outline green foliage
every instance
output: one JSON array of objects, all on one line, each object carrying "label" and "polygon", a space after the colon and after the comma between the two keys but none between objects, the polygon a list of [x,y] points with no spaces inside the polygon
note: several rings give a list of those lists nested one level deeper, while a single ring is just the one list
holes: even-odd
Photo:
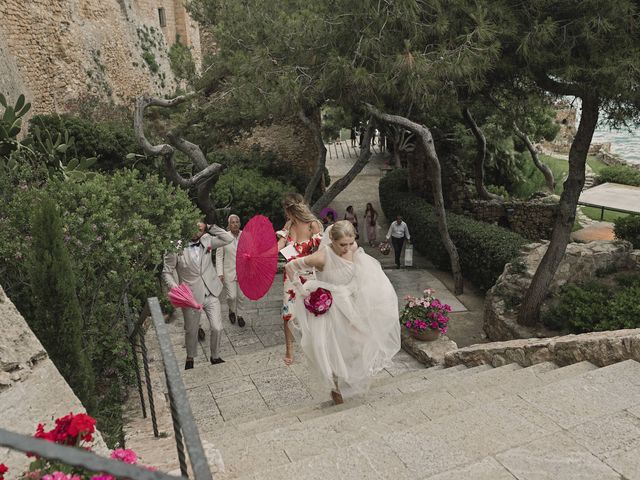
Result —
[{"label": "green foliage", "polygon": [[[65,114],[61,115],[35,115],[31,120],[29,131],[31,135],[35,136],[36,129],[40,129],[41,135],[54,138],[67,136],[74,139],[73,145],[69,147],[71,155],[75,158],[98,158],[95,167],[101,171],[111,171],[131,165],[127,160],[128,153],[142,154],[142,150],[137,144],[131,123],[127,117],[121,120],[97,121],[90,118]],[[36,150],[46,154],[46,149],[36,144]]]},{"label": "green foliage", "polygon": [[4,110],[2,117],[0,119],[0,157],[4,157],[17,148],[18,144],[17,137],[21,130],[22,126],[22,117],[31,109],[31,104],[25,101],[25,96],[21,94],[18,98],[15,105],[9,105],[4,95],[0,93],[0,105]]},{"label": "green foliage", "polygon": [[640,186],[640,170],[627,165],[612,165],[601,169],[599,173],[598,178],[600,183],[609,182],[635,186]]},{"label": "green foliage", "polygon": [[340,137],[340,131],[344,128],[349,128],[352,124],[351,116],[346,113],[343,108],[335,106],[325,106],[322,110],[321,116],[322,130],[322,136],[325,142],[329,143]]},{"label": "green foliage", "polygon": [[543,322],[549,327],[561,330],[567,329],[572,333],[581,333],[595,331],[613,330],[640,327],[640,305],[637,300],[640,296],[640,276],[636,274],[616,277],[618,285],[613,287],[596,282],[590,282],[580,285],[571,284],[564,287],[555,300],[554,304],[543,318]]},{"label": "green foliage", "polygon": [[614,230],[616,238],[623,240],[626,240],[632,243],[634,249],[640,249],[640,215],[630,215],[626,217],[616,219],[614,223]]},{"label": "green foliage", "polygon": [[[463,275],[478,287],[485,290],[493,286],[498,276],[503,272],[504,266],[515,258],[522,246],[528,242],[525,238],[504,228],[477,221],[467,217],[447,212],[447,219],[450,235],[458,250]],[[431,259],[438,268],[446,270],[450,269],[450,258],[440,238],[433,206],[421,198],[407,191],[406,170],[394,170],[381,179],[379,189],[381,205],[386,217],[393,218],[398,214],[402,215],[410,229],[414,245]]]},{"label": "green foliage", "polygon": [[63,240],[63,234],[61,218],[52,200],[46,197],[35,211],[32,223],[32,247],[29,251],[28,259],[34,308],[34,315],[29,318],[29,323],[58,369],[88,411],[93,412],[96,406],[94,386],[94,374],[82,338],[85,330],[76,290],[77,284],[68,252]]},{"label": "green foliage", "polygon": [[181,43],[178,37],[169,50],[168,54],[171,68],[177,80],[184,80],[190,83],[194,81],[196,74],[196,68],[191,51],[187,46]]},{"label": "green foliage", "polygon": [[237,165],[227,170],[221,177],[216,185],[214,192],[214,200],[218,206],[226,205],[231,198],[231,212],[239,215],[243,224],[253,216],[259,214],[266,215],[277,229],[286,222],[281,204],[284,194],[292,190],[291,185],[276,179],[265,176],[256,168],[247,168]]},{"label": "green foliage", "polygon": [[5,202],[0,218],[0,282],[26,318],[33,317],[30,283],[23,260],[31,250],[28,218],[45,193],[60,207],[64,233],[63,240],[71,256],[75,277],[82,280],[76,287],[84,322],[82,331],[86,351],[90,358],[96,377],[97,413],[98,425],[110,445],[120,440],[122,424],[121,409],[126,391],[124,386],[132,381],[132,367],[120,302],[123,294],[127,291],[134,310],[138,310],[148,296],[162,296],[158,277],[164,253],[171,240],[189,238],[200,216],[184,191],[168,185],[152,174],[142,179],[138,172],[127,170],[116,172],[112,177],[99,174],[83,183],[67,182],[54,178],[42,182],[39,170],[32,171],[28,182],[16,175],[28,175],[27,165],[13,175],[0,174],[0,184]]}]

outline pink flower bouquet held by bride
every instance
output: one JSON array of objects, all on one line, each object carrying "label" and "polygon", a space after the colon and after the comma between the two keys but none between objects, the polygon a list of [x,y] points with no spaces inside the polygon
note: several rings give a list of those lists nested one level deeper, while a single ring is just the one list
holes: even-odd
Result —
[{"label": "pink flower bouquet held by bride", "polygon": [[330,291],[322,288],[317,288],[315,291],[311,292],[309,296],[304,299],[305,308],[316,316],[322,315],[328,311],[332,304],[333,299]]}]

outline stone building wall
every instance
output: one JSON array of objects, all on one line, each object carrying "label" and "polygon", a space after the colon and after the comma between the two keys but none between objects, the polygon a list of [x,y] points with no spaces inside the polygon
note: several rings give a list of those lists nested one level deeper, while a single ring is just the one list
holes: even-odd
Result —
[{"label": "stone building wall", "polygon": [[[69,413],[85,412],[84,408],[55,366],[39,341],[8,297],[0,285],[0,365],[0,427],[15,432],[30,436],[34,434],[38,423],[45,423],[49,430],[54,426],[53,420]],[[14,478],[27,467],[31,460],[25,454],[0,447],[0,463],[5,463],[11,469],[7,478]],[[98,432],[95,438],[93,451],[100,454],[107,453],[107,448]]]},{"label": "stone building wall", "polygon": [[557,202],[551,203],[547,200],[525,201],[509,201],[491,200],[491,201],[472,199],[465,208],[465,212],[478,220],[503,226],[531,240],[550,239],[555,219],[559,208]]},{"label": "stone building wall", "polygon": [[[0,90],[14,102],[20,93],[26,93],[33,106],[32,113],[46,113],[64,111],[65,102],[88,95],[96,96],[120,104],[131,104],[133,98],[143,93],[161,95],[173,93],[176,86],[169,64],[167,51],[179,32],[182,42],[191,47],[195,60],[201,58],[198,28],[185,13],[182,0],[28,0],[1,0],[0,8]],[[160,27],[159,8],[163,8],[167,27]],[[149,65],[157,62],[157,67]]]}]

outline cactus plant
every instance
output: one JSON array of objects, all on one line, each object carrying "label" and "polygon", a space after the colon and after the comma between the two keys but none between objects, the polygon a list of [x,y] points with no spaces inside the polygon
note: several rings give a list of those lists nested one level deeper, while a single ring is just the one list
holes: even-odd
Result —
[{"label": "cactus plant", "polygon": [[14,150],[18,148],[19,142],[17,138],[21,130],[22,123],[22,119],[31,108],[31,104],[27,102],[24,95],[20,95],[15,105],[10,105],[4,95],[0,93],[0,106],[5,110],[0,118],[0,156],[5,157]]}]

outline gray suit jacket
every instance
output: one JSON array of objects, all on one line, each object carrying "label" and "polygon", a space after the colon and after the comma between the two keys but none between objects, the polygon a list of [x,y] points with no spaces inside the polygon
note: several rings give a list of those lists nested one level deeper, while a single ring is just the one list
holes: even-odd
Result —
[{"label": "gray suit jacket", "polygon": [[228,244],[216,250],[216,262],[215,264],[218,275],[224,275],[225,282],[231,282],[237,280],[236,267],[236,257],[238,242],[242,232],[240,230],[238,237],[234,237],[234,240]]},{"label": "gray suit jacket", "polygon": [[164,265],[162,276],[169,288],[176,286],[176,273],[179,282],[188,284],[197,302],[203,304],[206,293],[209,292],[215,296],[219,295],[223,287],[216,272],[211,253],[213,249],[221,247],[233,241],[233,235],[214,224],[200,239],[202,247],[192,247],[202,249],[199,265],[194,261],[189,253],[189,246],[185,247],[182,252],[172,252],[165,254]]}]

